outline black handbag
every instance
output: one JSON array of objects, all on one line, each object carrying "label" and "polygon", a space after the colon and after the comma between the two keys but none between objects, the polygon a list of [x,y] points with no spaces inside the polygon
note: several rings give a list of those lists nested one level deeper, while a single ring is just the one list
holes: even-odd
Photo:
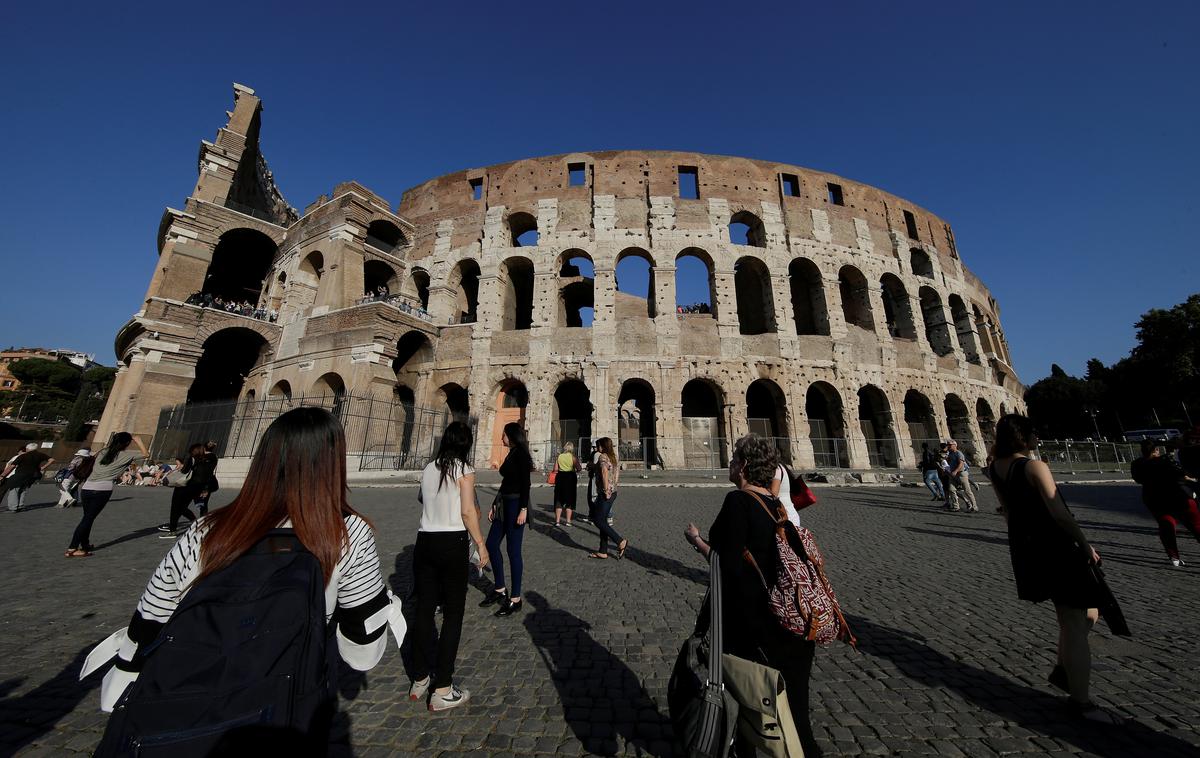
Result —
[{"label": "black handbag", "polygon": [[739,706],[732,693],[724,688],[721,660],[722,640],[722,605],[718,555],[714,549],[710,554],[710,590],[699,614],[693,634],[686,640],[677,657],[668,685],[667,698],[671,722],[684,754],[690,758],[726,758],[730,753],[737,726]]}]

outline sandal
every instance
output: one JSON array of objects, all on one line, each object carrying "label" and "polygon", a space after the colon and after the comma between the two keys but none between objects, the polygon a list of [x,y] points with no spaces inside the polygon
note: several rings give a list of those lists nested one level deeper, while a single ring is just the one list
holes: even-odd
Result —
[{"label": "sandal", "polygon": [[608,554],[604,553],[595,552],[588,554],[588,558],[595,559],[600,559],[605,560],[609,558]]},{"label": "sandal", "polygon": [[93,553],[89,551],[81,549],[69,549],[64,554],[64,556],[69,558],[84,557],[89,557],[93,555]]},{"label": "sandal", "polygon": [[618,560],[623,559],[626,551],[628,547],[628,539],[624,539],[618,548],[618,551],[616,556]]}]

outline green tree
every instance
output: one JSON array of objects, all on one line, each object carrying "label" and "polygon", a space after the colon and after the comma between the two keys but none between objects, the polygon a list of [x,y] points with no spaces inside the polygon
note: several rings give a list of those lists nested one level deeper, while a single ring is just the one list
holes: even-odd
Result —
[{"label": "green tree", "polygon": [[86,428],[89,422],[97,419],[102,412],[115,379],[116,368],[97,366],[82,372],[80,387],[63,433],[63,438],[67,440],[82,440],[86,435]]},{"label": "green tree", "polygon": [[34,420],[53,423],[69,414],[79,391],[82,371],[71,364],[61,361],[38,358],[30,358],[11,363],[8,371],[22,383],[17,390],[8,392],[0,400],[0,405],[19,410],[24,420]]},{"label": "green tree", "polygon": [[1026,391],[1025,398],[1030,414],[1041,437],[1049,439],[1095,437],[1091,417],[1087,411],[1095,406],[1099,398],[1096,385],[1088,380],[1068,375],[1059,365],[1053,363],[1050,376],[1038,381]]}]

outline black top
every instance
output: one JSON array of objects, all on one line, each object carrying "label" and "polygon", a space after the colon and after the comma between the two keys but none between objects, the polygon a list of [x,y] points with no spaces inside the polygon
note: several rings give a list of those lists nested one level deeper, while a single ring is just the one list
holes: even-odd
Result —
[{"label": "black top", "polygon": [[1143,487],[1142,496],[1143,502],[1155,515],[1171,513],[1192,497],[1192,487],[1184,480],[1185,471],[1169,457],[1161,455],[1149,458],[1144,457],[1134,460],[1131,466],[1131,477]]},{"label": "black top", "polygon": [[191,475],[187,483],[182,489],[194,495],[204,491],[211,492],[215,491],[215,478],[214,474],[215,468],[215,456],[206,455],[191,459],[189,468]]},{"label": "black top", "polygon": [[21,487],[38,480],[41,476],[41,467],[50,457],[37,450],[21,453],[13,462],[14,469],[9,482],[10,487]]},{"label": "black top", "polygon": [[[736,653],[757,646],[779,624],[770,610],[763,580],[743,556],[743,550],[748,550],[758,565],[768,586],[774,585],[779,569],[778,549],[776,543],[776,522],[751,495],[739,489],[727,494],[720,511],[709,530],[709,543],[721,558],[722,585],[724,590],[723,619],[728,651]],[[768,509],[776,510],[780,502],[771,496],[759,494]],[[798,535],[788,522],[789,541],[798,543]],[[801,546],[793,545],[799,554],[803,554]]]},{"label": "black top", "polygon": [[503,495],[520,495],[520,508],[527,508],[529,504],[531,481],[530,475],[532,466],[532,462],[524,452],[517,449],[511,449],[498,470],[502,477],[499,492]]}]

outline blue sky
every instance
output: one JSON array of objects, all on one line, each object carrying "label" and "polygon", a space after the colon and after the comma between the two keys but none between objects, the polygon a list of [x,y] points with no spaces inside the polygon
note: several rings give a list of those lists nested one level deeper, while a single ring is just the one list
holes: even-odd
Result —
[{"label": "blue sky", "polygon": [[1051,361],[1079,373],[1090,356],[1114,362],[1134,344],[1133,322],[1149,307],[1169,307],[1199,289],[1195,223],[1200,217],[1200,51],[1200,3],[899,3],[882,1],[829,4],[506,3],[345,6],[282,3],[113,5],[19,4],[6,8],[0,38],[5,97],[0,132],[7,150],[0,192],[0,259],[4,266],[0,344],[80,348],[111,364],[114,333],[140,305],[155,261],[155,231],[164,205],[179,206],[195,181],[198,140],[212,139],[231,103],[233,80],[255,88],[265,102],[263,149],[288,201],[301,208],[340,181],[356,179],[397,203],[404,188],[449,171],[537,155],[610,148],[676,149],[742,155],[829,170],[894,192],[935,212],[953,224],[963,260],[997,296],[1019,374],[1028,383],[1048,373]]}]

